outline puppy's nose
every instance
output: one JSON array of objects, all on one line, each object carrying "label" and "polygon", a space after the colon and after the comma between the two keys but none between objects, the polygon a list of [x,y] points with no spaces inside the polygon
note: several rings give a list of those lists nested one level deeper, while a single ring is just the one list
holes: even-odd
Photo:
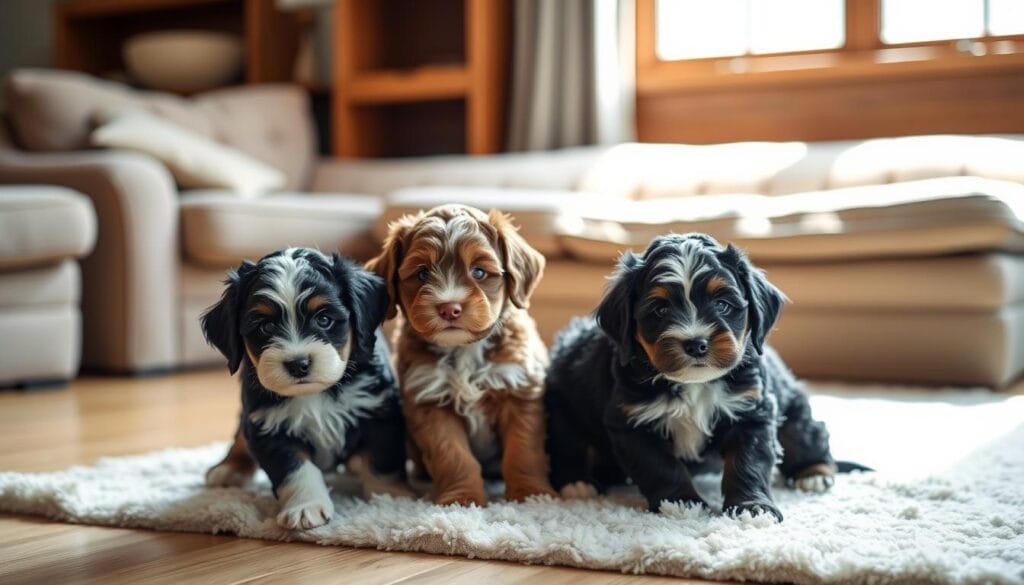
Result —
[{"label": "puppy's nose", "polygon": [[285,362],[285,366],[290,375],[296,378],[303,378],[309,373],[311,362],[310,358],[307,355],[299,358],[293,359]]},{"label": "puppy's nose", "polygon": [[442,318],[448,321],[455,321],[462,315],[462,307],[460,303],[456,302],[447,302],[437,305],[437,311]]},{"label": "puppy's nose", "polygon": [[709,347],[708,340],[705,338],[695,338],[683,342],[683,346],[686,353],[691,356],[698,358],[703,357],[708,353]]}]

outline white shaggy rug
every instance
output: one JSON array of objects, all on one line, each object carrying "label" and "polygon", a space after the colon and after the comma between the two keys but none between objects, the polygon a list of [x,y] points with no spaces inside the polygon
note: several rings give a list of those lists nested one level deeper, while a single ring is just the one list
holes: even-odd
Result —
[{"label": "white shaggy rug", "polygon": [[[536,500],[523,504],[495,503],[486,508],[441,508],[422,501],[381,497],[369,502],[336,493],[337,516],[330,525],[304,533],[283,532],[274,522],[276,504],[264,478],[249,489],[208,489],[203,486],[204,471],[223,455],[223,445],[106,459],[93,466],[43,474],[0,473],[0,512],[40,515],[75,523],[210,533],[231,533],[250,538],[311,541],[326,545],[346,545],[633,572],[722,579],[807,583],[838,582],[885,583],[1024,583],[1024,396],[876,389],[872,395],[819,386],[813,402],[816,413],[830,425],[836,458],[858,461],[879,469],[878,473],[842,476],[828,495],[804,495],[779,487],[774,492],[786,519],[780,525],[765,517],[732,519],[710,512],[665,505],[661,515],[639,511],[635,494],[587,501]],[[718,487],[712,477],[701,489],[713,501]]]}]

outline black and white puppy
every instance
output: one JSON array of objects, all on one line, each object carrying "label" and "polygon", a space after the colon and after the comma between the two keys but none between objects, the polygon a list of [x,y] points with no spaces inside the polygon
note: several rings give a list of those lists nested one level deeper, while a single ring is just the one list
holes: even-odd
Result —
[{"label": "black and white puppy", "polygon": [[224,354],[232,374],[241,368],[242,411],[235,442],[225,459],[206,474],[209,486],[241,485],[251,479],[257,463],[269,476],[281,507],[277,520],[285,528],[312,528],[330,521],[334,510],[322,472],[335,471],[342,462],[360,474],[365,492],[411,493],[401,486],[405,470],[404,428],[395,378],[379,327],[385,315],[387,295],[382,280],[339,255],[328,257],[313,248],[291,248],[271,253],[256,263],[246,261],[229,274],[222,299],[202,316],[202,326],[208,341]]},{"label": "black and white puppy", "polygon": [[763,344],[786,298],[734,246],[723,247],[705,234],[665,235],[654,239],[642,256],[625,253],[593,319],[578,319],[558,336],[547,378],[548,443],[553,486],[568,497],[588,495],[630,477],[655,512],[663,501],[706,504],[691,482],[691,474],[720,456],[725,513],[769,513],[782,520],[771,494],[770,481],[775,466],[801,490],[824,491],[832,485],[835,469],[824,424],[812,419],[806,393],[775,352]]}]

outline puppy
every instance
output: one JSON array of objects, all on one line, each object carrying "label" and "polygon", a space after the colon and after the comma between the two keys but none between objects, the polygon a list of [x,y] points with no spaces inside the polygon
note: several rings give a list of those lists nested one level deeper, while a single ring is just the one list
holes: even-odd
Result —
[{"label": "puppy", "polygon": [[692,485],[691,474],[709,456],[720,456],[723,467],[722,489],[725,513],[768,513],[781,521],[782,515],[773,501],[769,482],[775,465],[802,490],[823,491],[832,486],[835,469],[824,425],[812,419],[806,394],[776,353],[764,345],[785,298],[734,246],[722,247],[706,234],[664,235],[653,240],[642,256],[624,253],[594,319],[577,320],[562,332],[554,348],[546,385],[552,484],[567,496],[588,495],[603,487],[632,477],[654,512],[662,501],[707,505]]},{"label": "puppy", "polygon": [[381,254],[366,265],[385,279],[389,300],[388,318],[400,311],[405,318],[397,326],[396,359],[404,413],[414,461],[423,464],[435,484],[435,503],[486,505],[482,468],[500,463],[508,500],[521,500],[536,494],[552,495],[544,449],[544,421],[541,396],[548,355],[527,312],[529,298],[542,274],[545,259],[525,242],[506,216],[459,205],[447,205],[404,217],[392,224]]},{"label": "puppy", "polygon": [[222,298],[201,317],[205,337],[227,358],[231,374],[241,368],[242,412],[234,443],[225,459],[207,473],[208,485],[242,485],[250,479],[258,464],[268,475],[281,506],[277,521],[288,529],[317,527],[330,521],[334,510],[323,475],[346,462],[362,475],[364,492],[384,491],[406,495],[411,492],[401,487],[405,466],[404,435],[397,390],[386,346],[378,332],[385,313],[386,292],[382,280],[336,254],[330,258],[313,249],[291,248],[271,253],[256,263],[246,261],[229,274]]}]

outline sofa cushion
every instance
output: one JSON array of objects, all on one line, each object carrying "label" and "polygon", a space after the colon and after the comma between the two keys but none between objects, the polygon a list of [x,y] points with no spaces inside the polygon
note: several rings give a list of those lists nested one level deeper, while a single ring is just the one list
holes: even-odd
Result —
[{"label": "sofa cushion", "polygon": [[989,311],[1008,306],[1024,305],[1024,256],[1010,254],[974,253],[908,259],[896,258],[816,263],[801,263],[761,264],[769,279],[789,297],[794,308],[905,310],[934,310],[939,309]]},{"label": "sofa cushion", "polygon": [[643,249],[652,238],[662,233],[702,231],[745,248],[755,261],[798,262],[845,259],[922,256],[986,250],[1024,252],[1024,185],[1005,181],[967,177],[945,178],[772,197],[757,195],[728,195],[675,198],[595,206],[579,211],[573,221],[564,222],[565,229],[559,239],[567,251],[580,258],[600,262],[612,261],[625,249]]},{"label": "sofa cushion", "polygon": [[391,159],[326,159],[317,164],[313,187],[313,191],[366,193],[384,196],[401,188],[447,185],[456,185],[469,187],[556,190],[577,190],[581,178],[607,148],[602,146],[586,146],[553,151],[501,153],[493,155],[468,157],[463,155],[419,157]]},{"label": "sofa cushion", "polygon": [[15,308],[56,306],[77,306],[81,297],[81,273],[77,261],[69,258],[54,264],[9,271],[0,271],[0,311]]},{"label": "sofa cushion", "polygon": [[521,235],[536,249],[547,257],[560,256],[562,249],[557,236],[568,210],[584,203],[598,203],[616,198],[594,193],[527,189],[456,187],[439,187],[417,187],[397,190],[388,196],[386,210],[376,224],[376,235],[381,241],[386,236],[388,225],[401,216],[449,203],[459,203],[486,210],[497,209],[513,216],[515,224],[519,226]]},{"label": "sofa cushion", "polygon": [[807,378],[898,382],[916,384],[989,386],[999,388],[1018,378],[1024,369],[1024,306],[1018,305],[990,311],[914,310],[890,311],[871,308],[841,311],[788,307],[768,341],[799,376]]},{"label": "sofa cushion", "polygon": [[239,151],[148,113],[139,111],[129,111],[116,114],[91,134],[91,142],[97,146],[139,151],[154,157],[168,167],[179,186],[186,188],[221,188],[246,196],[255,196],[280,189],[287,180],[281,171]]},{"label": "sofa cushion", "polygon": [[973,176],[1024,182],[1024,136],[974,136],[926,135],[867,140],[810,143],[798,142],[754,142],[705,145],[673,144],[621,144],[606,150],[582,177],[580,189],[596,191],[616,191],[637,199],[732,193],[779,195],[846,187],[871,185],[954,176]]},{"label": "sofa cushion", "polygon": [[55,70],[22,69],[9,74],[5,86],[5,95],[10,119],[20,146],[31,151],[58,151],[89,148],[89,137],[101,113],[137,109],[145,110],[175,124],[236,148],[283,171],[287,177],[286,190],[304,189],[309,183],[315,155],[315,134],[309,114],[308,94],[300,88],[287,85],[246,86],[219,90],[186,98],[166,93],[138,91],[121,84],[101,80],[81,73]]},{"label": "sofa cushion", "polygon": [[236,266],[242,259],[256,259],[276,249],[291,246],[312,246],[327,252],[339,251],[359,259],[366,259],[378,249],[372,235],[372,227],[382,208],[380,200],[373,196],[284,194],[255,199],[240,199],[228,193],[213,191],[191,191],[183,194],[181,200],[181,217],[184,251],[188,260],[211,267],[222,268]]},{"label": "sofa cushion", "polygon": [[0,269],[12,269],[57,262],[64,259],[82,257],[92,250],[96,240],[97,230],[96,218],[91,203],[84,195],[66,188],[50,186],[2,186],[0,190]]}]

